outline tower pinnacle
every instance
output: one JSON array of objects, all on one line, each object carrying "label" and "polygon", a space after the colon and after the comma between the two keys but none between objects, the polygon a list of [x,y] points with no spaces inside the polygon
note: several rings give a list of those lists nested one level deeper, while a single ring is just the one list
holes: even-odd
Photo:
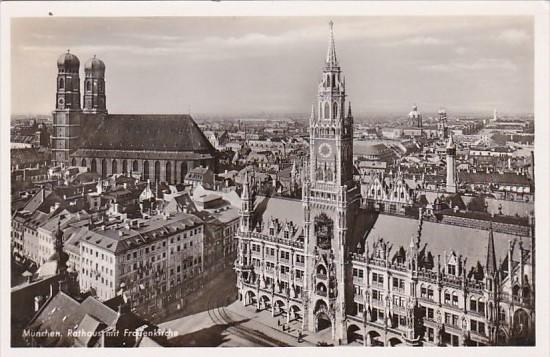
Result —
[{"label": "tower pinnacle", "polygon": [[330,31],[329,44],[327,54],[326,62],[328,66],[338,66],[338,63],[336,55],[335,45],[333,31],[333,24],[334,24],[332,20],[330,20],[329,23]]},{"label": "tower pinnacle", "polygon": [[486,269],[487,273],[491,275],[495,274],[497,270],[496,257],[494,243],[494,236],[492,223],[491,221],[488,239],[488,245],[487,254]]}]

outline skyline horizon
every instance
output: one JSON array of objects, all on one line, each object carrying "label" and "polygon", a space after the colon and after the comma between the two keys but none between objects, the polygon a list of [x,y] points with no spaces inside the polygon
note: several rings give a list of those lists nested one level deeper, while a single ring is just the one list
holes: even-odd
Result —
[{"label": "skyline horizon", "polygon": [[[33,19],[32,24],[25,19],[17,19],[12,26],[12,113],[41,113],[53,110],[55,103],[56,60],[68,47],[80,60],[80,78],[83,83],[84,62],[96,55],[106,63],[107,108],[111,113],[190,113],[240,115],[244,113],[293,113],[309,111],[309,103],[315,103],[315,90],[323,68],[328,28],[325,17],[305,18],[220,18],[215,24],[207,17],[182,19],[178,18],[159,23],[156,19],[141,18],[133,19]],[[406,113],[415,102],[423,112],[437,111],[442,105],[449,111],[492,112],[495,107],[502,112],[532,113],[534,108],[533,47],[533,24],[531,20],[519,17],[451,17],[444,21],[439,18],[415,17],[404,22],[398,17],[335,17],[335,40],[339,61],[347,78],[347,98],[352,102],[355,113]],[[33,73],[33,87],[16,80],[23,71]],[[279,22],[285,22],[289,29],[281,30]],[[108,29],[110,37],[102,36]]]}]

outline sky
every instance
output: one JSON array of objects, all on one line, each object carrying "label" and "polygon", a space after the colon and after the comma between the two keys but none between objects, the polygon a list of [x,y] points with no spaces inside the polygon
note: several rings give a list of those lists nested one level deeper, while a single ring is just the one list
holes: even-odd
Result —
[{"label": "sky", "polygon": [[[68,49],[80,58],[82,82],[84,63],[94,55],[105,61],[107,106],[110,113],[184,113],[199,114],[308,113],[316,98],[317,88],[326,54],[329,34],[328,17],[190,17],[152,18],[20,18],[12,21],[12,113],[49,113],[55,108],[56,58]],[[533,20],[528,17],[479,16],[381,17],[356,16],[352,17],[333,17],[337,56],[346,79],[346,90],[355,113],[407,113],[414,103],[424,112],[434,112],[442,106],[450,112],[492,112],[494,108],[503,113],[533,113],[534,73]]]}]

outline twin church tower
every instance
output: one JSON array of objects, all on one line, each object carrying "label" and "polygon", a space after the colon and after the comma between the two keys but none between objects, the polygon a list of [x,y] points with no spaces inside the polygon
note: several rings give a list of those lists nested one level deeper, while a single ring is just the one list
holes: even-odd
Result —
[{"label": "twin church tower", "polygon": [[53,113],[54,123],[54,133],[52,137],[52,145],[53,159],[57,164],[69,162],[69,154],[79,147],[80,131],[82,115],[107,113],[105,89],[105,63],[95,57],[87,61],[84,67],[84,81],[83,108],[81,107],[80,64],[78,57],[68,51],[59,57],[57,62],[58,72],[57,79],[56,108]]}]

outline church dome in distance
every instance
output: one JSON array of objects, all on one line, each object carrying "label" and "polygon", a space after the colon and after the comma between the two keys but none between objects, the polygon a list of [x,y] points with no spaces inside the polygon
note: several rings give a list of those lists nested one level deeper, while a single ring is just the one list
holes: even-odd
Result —
[{"label": "church dome in distance", "polygon": [[68,50],[67,52],[58,57],[57,63],[58,67],[59,70],[63,70],[66,72],[78,73],[80,64],[78,57],[73,54]]},{"label": "church dome in distance", "polygon": [[94,55],[94,57],[88,60],[85,64],[84,69],[86,73],[94,74],[99,75],[104,75],[105,69],[105,65],[103,61],[99,59]]}]

